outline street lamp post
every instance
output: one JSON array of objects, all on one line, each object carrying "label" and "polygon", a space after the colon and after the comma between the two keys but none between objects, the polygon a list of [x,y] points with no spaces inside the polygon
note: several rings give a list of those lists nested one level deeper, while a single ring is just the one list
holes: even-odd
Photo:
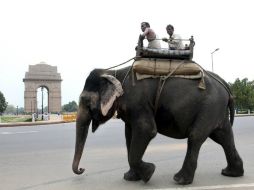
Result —
[{"label": "street lamp post", "polygon": [[39,113],[38,108],[38,101],[36,101],[36,109],[37,117]]},{"label": "street lamp post", "polygon": [[43,116],[44,112],[43,111],[43,87],[41,87],[42,97],[42,121],[44,119]]},{"label": "street lamp post", "polygon": [[211,55],[212,65],[212,72],[214,72],[213,61],[213,55],[217,50],[218,52],[219,48],[216,48],[212,53],[211,51]]}]

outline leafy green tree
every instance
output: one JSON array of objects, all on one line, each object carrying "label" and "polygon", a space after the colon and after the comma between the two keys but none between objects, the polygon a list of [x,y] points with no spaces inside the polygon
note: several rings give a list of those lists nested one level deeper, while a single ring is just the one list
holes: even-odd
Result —
[{"label": "leafy green tree", "polygon": [[235,105],[237,109],[248,109],[253,110],[254,108],[254,81],[248,81],[248,78],[245,78],[241,80],[238,78],[237,78],[234,83],[229,83],[230,86],[235,99]]},{"label": "leafy green tree", "polygon": [[76,102],[74,101],[70,102],[69,103],[62,106],[62,111],[65,112],[76,112],[78,108],[78,106]]},{"label": "leafy green tree", "polygon": [[13,105],[9,105],[5,108],[7,109],[3,112],[6,114],[16,114],[17,110],[16,109]]},{"label": "leafy green tree", "polygon": [[8,104],[6,101],[4,96],[2,92],[0,90],[0,115],[2,115],[2,114],[5,110]]},{"label": "leafy green tree", "polygon": [[6,110],[5,109],[4,114],[11,114],[16,115],[18,112],[19,116],[20,114],[24,114],[24,108],[22,107],[16,107],[12,105],[7,105]]},{"label": "leafy green tree", "polygon": [[19,107],[18,110],[19,115],[20,114],[24,114],[25,112],[24,113],[24,108],[23,107]]},{"label": "leafy green tree", "polygon": [[48,111],[48,106],[45,106],[44,108],[44,112],[47,113]]}]

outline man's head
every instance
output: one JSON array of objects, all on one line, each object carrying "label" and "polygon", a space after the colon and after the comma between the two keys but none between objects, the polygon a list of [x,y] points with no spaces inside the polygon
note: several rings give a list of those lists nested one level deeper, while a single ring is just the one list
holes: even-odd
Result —
[{"label": "man's head", "polygon": [[168,26],[167,24],[166,30],[169,35],[172,36],[174,32],[174,28],[173,25],[169,24]]},{"label": "man's head", "polygon": [[141,25],[141,30],[144,32],[146,28],[150,28],[150,24],[147,22],[142,22]]}]

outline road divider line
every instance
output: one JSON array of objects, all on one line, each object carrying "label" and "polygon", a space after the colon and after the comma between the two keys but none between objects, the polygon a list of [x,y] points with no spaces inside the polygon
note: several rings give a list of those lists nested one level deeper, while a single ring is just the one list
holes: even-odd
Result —
[{"label": "road divider line", "polygon": [[147,189],[150,190],[213,190],[220,189],[237,188],[243,188],[254,187],[254,183],[250,183],[246,184],[236,184],[224,185],[208,186],[191,187],[185,187],[169,188],[153,189]]},{"label": "road divider line", "polygon": [[22,132],[1,132],[0,135],[8,135],[19,134],[23,134],[36,133],[40,131],[24,131]]}]

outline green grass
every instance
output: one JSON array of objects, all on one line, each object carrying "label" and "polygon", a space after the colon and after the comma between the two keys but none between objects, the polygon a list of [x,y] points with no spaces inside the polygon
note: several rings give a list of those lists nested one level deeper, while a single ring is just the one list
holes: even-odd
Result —
[{"label": "green grass", "polygon": [[1,117],[0,121],[2,122],[0,123],[9,123],[24,122],[31,122],[32,120],[31,116],[0,116]]}]

